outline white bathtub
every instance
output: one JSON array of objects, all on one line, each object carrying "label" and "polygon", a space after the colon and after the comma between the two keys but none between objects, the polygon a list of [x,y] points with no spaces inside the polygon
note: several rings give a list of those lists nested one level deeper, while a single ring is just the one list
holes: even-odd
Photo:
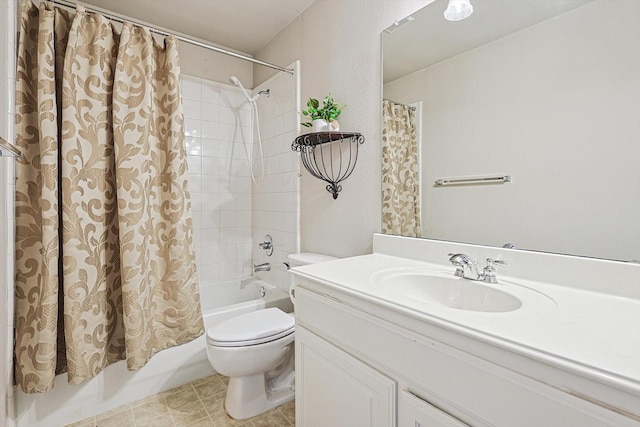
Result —
[{"label": "white bathtub", "polygon": [[[122,361],[112,364],[94,378],[80,385],[68,385],[66,374],[56,377],[54,389],[47,393],[30,395],[17,391],[15,395],[17,427],[41,427],[62,426],[87,417],[101,413],[214,373],[207,359],[205,337],[201,336],[191,342],[162,351],[154,356],[145,367],[133,372],[126,369],[126,362]],[[201,285],[201,303],[205,328],[212,327],[227,319],[237,315],[268,307],[277,307],[287,312],[291,312],[293,307],[287,293],[263,281],[253,278]]]},{"label": "white bathtub", "polygon": [[207,286],[201,286],[200,290],[203,318],[206,330],[217,325],[223,321],[241,314],[265,308],[276,307],[286,312],[293,312],[293,306],[287,293],[259,279],[250,278],[239,281],[223,282]]}]

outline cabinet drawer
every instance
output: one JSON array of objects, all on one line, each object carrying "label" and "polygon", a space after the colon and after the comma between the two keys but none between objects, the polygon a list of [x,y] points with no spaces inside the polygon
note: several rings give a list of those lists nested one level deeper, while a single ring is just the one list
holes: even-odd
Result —
[{"label": "cabinet drawer", "polygon": [[456,418],[432,405],[428,402],[406,390],[400,392],[399,401],[399,422],[398,427],[469,427],[469,425],[462,422]]}]

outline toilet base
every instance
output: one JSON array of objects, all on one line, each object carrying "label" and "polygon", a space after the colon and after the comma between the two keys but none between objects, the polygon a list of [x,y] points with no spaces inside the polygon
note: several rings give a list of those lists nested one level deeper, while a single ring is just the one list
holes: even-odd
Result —
[{"label": "toilet base", "polygon": [[271,379],[267,379],[265,374],[261,374],[249,376],[230,378],[225,401],[225,407],[228,414],[235,419],[245,419],[258,415],[294,399],[295,395],[293,372],[290,372],[285,378],[278,377]]}]

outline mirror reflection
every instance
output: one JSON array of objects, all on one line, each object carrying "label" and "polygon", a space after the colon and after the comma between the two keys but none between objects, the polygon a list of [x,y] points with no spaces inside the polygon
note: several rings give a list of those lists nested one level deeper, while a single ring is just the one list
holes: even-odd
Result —
[{"label": "mirror reflection", "polygon": [[470,17],[454,23],[443,18],[447,0],[437,0],[383,32],[383,213],[382,232],[495,246],[513,244],[516,248],[627,261],[640,259],[640,2],[633,0],[471,0],[474,10]]}]

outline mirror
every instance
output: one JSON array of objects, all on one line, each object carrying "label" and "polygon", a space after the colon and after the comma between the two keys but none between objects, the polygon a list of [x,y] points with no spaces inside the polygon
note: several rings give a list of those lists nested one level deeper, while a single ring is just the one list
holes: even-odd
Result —
[{"label": "mirror", "polygon": [[[414,107],[418,132],[419,205],[422,237],[494,246],[512,243],[515,248],[626,261],[640,260],[640,3],[636,0],[472,0],[475,12],[464,21],[450,22],[442,18],[448,0],[437,0],[383,32],[383,98]],[[510,182],[436,185],[436,180],[496,176],[510,176]]]}]

